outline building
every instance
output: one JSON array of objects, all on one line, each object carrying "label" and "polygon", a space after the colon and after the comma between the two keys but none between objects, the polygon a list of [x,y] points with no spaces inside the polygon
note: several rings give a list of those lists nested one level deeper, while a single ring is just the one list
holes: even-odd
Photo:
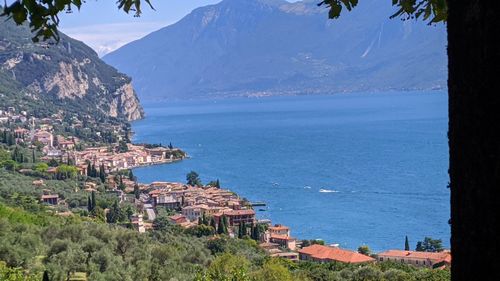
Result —
[{"label": "building", "polygon": [[57,194],[55,195],[42,195],[41,200],[44,203],[52,205],[57,205],[58,203],[59,196]]},{"label": "building", "polygon": [[377,254],[377,260],[381,262],[386,261],[400,262],[420,267],[427,267],[432,268],[451,265],[451,254],[449,251],[437,252],[423,252],[413,251],[393,250],[390,250]]},{"label": "building", "polygon": [[167,194],[161,194],[161,193],[154,196],[152,196],[154,206],[160,206],[164,207],[168,209],[177,209],[180,207],[180,203],[173,195]]},{"label": "building", "polygon": [[183,208],[182,209],[182,215],[183,215],[190,221],[197,221],[200,216],[202,215],[202,211],[200,207],[201,206],[187,206]]},{"label": "building", "polygon": [[132,225],[138,232],[143,233],[146,231],[145,226],[144,228],[143,215],[141,214],[133,214],[131,218],[131,223]]},{"label": "building", "polygon": [[180,214],[175,214],[177,215],[170,216],[169,219],[172,224],[175,224],[180,225],[189,221],[187,219],[185,216]]},{"label": "building", "polygon": [[223,213],[215,214],[214,216],[217,222],[218,222],[218,217],[222,217],[222,215],[226,216],[229,224],[229,226],[233,226],[238,225],[243,222],[249,225],[249,224],[253,224],[255,219],[255,211],[251,209],[244,209],[242,210],[232,210],[224,211]]},{"label": "building", "polygon": [[295,252],[279,252],[269,255],[272,257],[276,257],[286,259],[293,261],[298,261],[299,259],[299,254]]},{"label": "building", "polygon": [[264,241],[272,243],[277,244],[281,247],[294,251],[297,248],[296,243],[296,239],[290,236],[290,231],[289,227],[280,224],[276,224],[278,225],[270,226],[264,235]]},{"label": "building", "polygon": [[371,257],[353,251],[337,248],[339,247],[333,247],[316,244],[309,246],[304,248],[298,251],[299,253],[300,260],[308,261],[323,262],[331,262],[335,261],[339,262],[355,264],[373,262],[376,260]]},{"label": "building", "polygon": [[53,135],[50,133],[46,131],[38,131],[40,132],[36,132],[33,137],[33,141],[37,141],[41,143],[45,146],[47,146],[52,147],[53,143]]}]

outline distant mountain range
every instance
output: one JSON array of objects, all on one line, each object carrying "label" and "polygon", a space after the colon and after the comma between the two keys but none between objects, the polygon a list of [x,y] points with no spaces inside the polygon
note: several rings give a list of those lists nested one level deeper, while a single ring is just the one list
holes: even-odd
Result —
[{"label": "distant mountain range", "polygon": [[225,0],[217,4],[198,8],[178,22],[154,32],[139,40],[130,43],[107,55],[102,59],[133,78],[135,87],[143,100],[207,98],[214,97],[328,93],[358,91],[429,89],[445,88],[447,75],[446,32],[445,25],[429,26],[425,23],[412,20],[388,19],[395,11],[388,1],[364,0],[351,12],[345,11],[339,20],[328,20],[326,7],[317,7],[318,0],[291,3],[279,0]]},{"label": "distant mountain range", "polygon": [[13,106],[19,110],[25,110],[37,116],[46,116],[62,111],[95,117],[111,118],[126,121],[139,119],[143,117],[143,110],[132,86],[130,77],[120,73],[114,68],[104,63],[90,47],[61,33],[60,43],[50,42],[33,43],[31,39],[33,35],[27,26],[18,26],[11,20],[1,17],[0,21],[0,110],[4,107]]}]

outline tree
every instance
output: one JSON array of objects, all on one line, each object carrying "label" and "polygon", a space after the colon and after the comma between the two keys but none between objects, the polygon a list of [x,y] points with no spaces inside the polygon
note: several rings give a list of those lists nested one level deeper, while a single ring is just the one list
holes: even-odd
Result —
[{"label": "tree", "polygon": [[[496,16],[500,9],[498,1],[462,0],[423,0],[419,1],[393,0],[393,4],[400,8],[394,16],[412,17],[416,15],[434,22],[447,20],[448,36],[449,77],[448,81],[449,97],[449,138],[450,160],[451,220],[451,244],[453,255],[452,280],[473,280],[483,272],[489,272],[489,280],[500,280],[500,275],[490,257],[498,253],[497,232],[493,229],[500,215],[495,195],[500,183],[497,168],[500,164],[500,152],[497,148],[500,140],[500,124],[495,120],[500,120],[500,95],[498,95],[496,70],[500,62],[498,51],[500,47],[497,36],[500,32]],[[17,1],[8,6],[4,14],[11,16],[19,23],[27,21],[40,37],[51,38],[55,32],[58,21],[50,20],[68,7],[60,5],[46,13],[38,7],[55,1],[48,0],[43,2]],[[356,0],[324,0],[321,4],[330,6],[330,18],[338,17],[343,7],[350,9],[359,1]],[[124,10],[140,4],[141,1],[119,0],[119,7]],[[75,2],[80,8],[82,1],[72,0],[70,4]],[[26,8],[27,3],[35,5]]]},{"label": "tree", "polygon": [[217,225],[215,220],[212,216],[210,219],[210,226],[212,226],[214,230],[217,230]]},{"label": "tree", "polygon": [[418,241],[416,247],[416,251],[427,252],[438,252],[443,250],[442,244],[442,240],[440,239],[433,239],[429,237],[425,237],[423,241]]},{"label": "tree", "polygon": [[93,208],[91,197],[88,197],[87,200],[87,208],[88,212],[91,212]]},{"label": "tree", "polygon": [[96,201],[96,193],[97,192],[93,191],[91,193],[91,210],[89,211],[93,211],[96,207],[97,202]]},{"label": "tree", "polygon": [[121,209],[117,200],[116,199],[113,203],[112,207],[111,207],[106,215],[107,222],[110,223],[115,223],[120,222],[125,220],[126,216],[126,215]]},{"label": "tree", "polygon": [[365,255],[370,256],[371,252],[371,249],[366,245],[361,245],[363,246],[359,246],[357,250],[358,252],[359,253]]},{"label": "tree", "polygon": [[99,167],[99,177],[102,183],[105,183],[106,178],[105,167],[104,169],[104,164],[101,164]]},{"label": "tree", "polygon": [[405,236],[405,251],[409,251],[410,250],[409,239],[408,241],[408,236]]},{"label": "tree", "polygon": [[125,190],[126,187],[123,181],[123,176],[121,175],[119,175],[119,182],[118,189],[123,190],[121,191]]},{"label": "tree", "polygon": [[88,162],[87,167],[87,176],[92,177],[92,166],[90,162]]},{"label": "tree", "polygon": [[186,180],[188,185],[195,186],[202,186],[201,180],[200,179],[198,173],[194,172],[196,171],[190,171],[186,176]]},{"label": "tree", "polygon": [[43,163],[43,162],[41,163],[37,163],[34,167],[35,171],[39,173],[46,173],[49,167],[47,163]]},{"label": "tree", "polygon": [[42,281],[50,281],[49,276],[47,270],[45,270],[43,274]]},{"label": "tree", "polygon": [[135,182],[134,189],[134,193],[135,199],[139,199],[140,197],[140,192],[139,185],[136,183]]}]

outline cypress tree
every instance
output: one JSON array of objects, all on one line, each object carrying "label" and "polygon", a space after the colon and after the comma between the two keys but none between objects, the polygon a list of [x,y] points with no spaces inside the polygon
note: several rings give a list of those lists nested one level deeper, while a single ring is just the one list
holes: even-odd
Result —
[{"label": "cypress tree", "polygon": [[35,149],[33,149],[32,152],[32,162],[35,163],[36,163],[36,158]]},{"label": "cypress tree", "polygon": [[89,162],[87,166],[87,176],[91,177],[89,176],[91,176],[92,168],[90,162]]},{"label": "cypress tree", "polygon": [[95,209],[96,205],[96,196],[95,191],[92,191],[91,196],[91,210],[93,211]]},{"label": "cypress tree", "polygon": [[210,226],[211,226],[215,229],[213,230],[217,230],[217,225],[215,219],[212,217],[210,220]]},{"label": "cypress tree", "polygon": [[49,276],[47,271],[45,270],[43,274],[43,276],[42,281],[50,281]]},{"label": "cypress tree", "polygon": [[198,225],[202,225],[203,223],[203,221],[201,217],[198,217]]},{"label": "cypress tree", "polygon": [[140,190],[138,185],[137,182],[134,186],[134,194],[136,199],[139,199],[140,197]]},{"label": "cypress tree", "polygon": [[405,236],[405,251],[409,251],[410,250],[409,239],[408,241],[408,236]]},{"label": "cypress tree", "polygon": [[222,218],[223,226],[223,232],[224,234],[228,234],[228,222],[226,217],[225,214]]},{"label": "cypress tree", "polygon": [[102,183],[104,183],[106,179],[106,175],[104,167],[104,164],[101,164],[99,168],[99,178],[100,178]]},{"label": "cypress tree", "polygon": [[90,196],[88,196],[87,208],[90,213],[92,210],[92,202]]}]

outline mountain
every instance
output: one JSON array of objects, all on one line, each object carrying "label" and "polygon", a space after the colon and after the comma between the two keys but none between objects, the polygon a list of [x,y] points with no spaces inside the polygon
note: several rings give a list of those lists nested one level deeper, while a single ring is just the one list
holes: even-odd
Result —
[{"label": "mountain", "polygon": [[430,89],[446,87],[447,67],[445,26],[441,24],[432,26],[420,21],[410,20],[388,19],[395,11],[388,1],[364,0],[351,12],[344,11],[339,20],[328,20],[326,7],[317,7],[318,0],[291,3],[279,0],[225,0],[217,4],[198,8],[178,22],[150,34],[139,40],[132,42],[105,56],[103,60],[132,77],[142,99],[165,99],[234,96],[325,93],[349,91],[367,91],[397,89]]},{"label": "mountain", "polygon": [[33,43],[31,40],[32,34],[27,26],[18,26],[10,20],[3,18],[0,24],[0,103],[4,106],[14,106],[21,110],[35,111],[43,115],[53,114],[60,110],[93,116],[100,115],[127,121],[143,118],[143,111],[135,92],[131,85],[131,79],[102,61],[92,49],[81,42],[73,39],[63,34],[59,43],[51,42]]}]

